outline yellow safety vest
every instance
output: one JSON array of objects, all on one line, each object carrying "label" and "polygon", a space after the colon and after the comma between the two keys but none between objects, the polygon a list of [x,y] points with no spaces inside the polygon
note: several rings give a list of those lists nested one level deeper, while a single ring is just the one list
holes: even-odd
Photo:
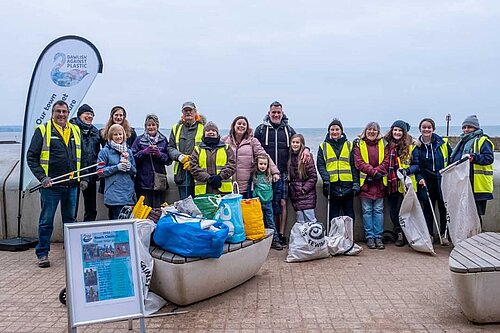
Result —
[{"label": "yellow safety vest", "polygon": [[[493,164],[485,165],[480,165],[473,163],[473,169],[474,177],[473,175],[474,189],[474,193],[493,193]],[[486,140],[490,142],[492,146],[492,149],[494,149],[494,145],[492,141],[486,136],[479,137],[481,138],[476,138],[474,143],[473,150],[474,153],[479,154],[482,146]]]},{"label": "yellow safety vest", "polygon": [[449,160],[448,151],[448,140],[447,138],[443,138],[444,144],[443,143],[440,147],[443,156],[444,162],[444,167],[445,169],[448,165]]},{"label": "yellow safety vest", "polygon": [[[40,164],[47,177],[50,157],[50,146],[52,126],[52,119],[45,124],[37,126],[41,133],[43,142],[42,147],[40,154]],[[76,167],[78,171],[81,167],[81,142],[80,131],[79,127],[74,125],[68,122],[67,124],[72,132],[75,141],[76,151],[76,159],[77,164]],[[76,177],[78,181],[80,181],[79,177],[80,175],[79,170]]]},{"label": "yellow safety vest", "polygon": [[[360,140],[358,145],[360,150],[361,156],[363,160],[365,163],[369,163],[369,159],[367,145],[365,141],[364,140]],[[383,162],[384,158],[384,153],[385,149],[384,147],[384,143],[382,139],[381,138],[378,142],[378,163],[379,165]],[[360,171],[360,187],[362,187],[364,183],[367,176],[367,174]],[[382,177],[384,186],[387,186],[387,177]]]},{"label": "yellow safety vest", "polygon": [[353,181],[352,172],[350,162],[350,155],[352,147],[351,143],[349,141],[345,141],[343,146],[341,150],[340,156],[337,157],[331,145],[326,142],[322,142],[321,146],[326,164],[326,169],[329,174],[330,178],[330,182],[345,181]]},{"label": "yellow safety vest", "polygon": [[[184,124],[180,123],[182,124],[177,124],[173,125],[172,130],[174,134],[176,143],[176,147],[180,152],[180,137],[182,128]],[[195,146],[197,146],[202,143],[204,125],[200,123],[198,123],[197,127],[197,131],[195,137]],[[177,174],[179,170],[179,164],[181,164],[177,161],[174,161],[174,174]]]},{"label": "yellow safety vest", "polygon": [[[226,166],[227,162],[227,156],[226,149],[230,148],[226,143],[225,147],[218,147],[216,155],[216,174],[220,174],[221,170]],[[199,153],[199,166],[207,172],[207,158],[206,149],[200,149],[199,146],[195,146],[195,150]],[[206,194],[207,182],[201,182],[195,179],[195,196]],[[222,180],[222,185],[219,191],[224,193],[228,193],[232,192],[232,183],[230,178],[226,180]]]},{"label": "yellow safety vest", "polygon": [[[409,153],[408,157],[405,161],[399,157],[398,156],[398,160],[399,168],[403,168],[406,169],[410,167],[411,161],[412,153],[415,148],[415,144],[411,144],[409,148]],[[417,185],[416,178],[414,174],[409,175],[409,176],[412,182],[413,188],[416,193],[417,189]],[[404,185],[402,181],[399,181],[398,191],[401,193],[404,193],[403,185]]]}]

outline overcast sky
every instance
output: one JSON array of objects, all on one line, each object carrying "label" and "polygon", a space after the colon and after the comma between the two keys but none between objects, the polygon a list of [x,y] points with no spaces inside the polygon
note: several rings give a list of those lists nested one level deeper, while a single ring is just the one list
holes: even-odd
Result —
[{"label": "overcast sky", "polygon": [[179,119],[182,102],[194,100],[200,112],[225,129],[238,114],[247,115],[253,128],[260,123],[272,100],[281,101],[293,127],[325,127],[334,116],[340,118],[345,127],[359,127],[374,120],[387,127],[399,117],[416,126],[422,117],[432,116],[438,125],[444,125],[446,113],[452,114],[452,125],[460,125],[466,115],[477,114],[482,125],[500,125],[500,1],[461,0],[377,1],[258,1],[163,1],[112,0],[100,1],[0,1],[0,34],[2,42],[0,81],[0,125],[22,125],[27,92],[34,64],[44,47],[53,40],[63,35],[79,35],[91,41],[101,53],[104,65],[103,72],[97,76],[84,101],[96,110],[96,123],[105,123],[112,105],[124,105],[132,124],[141,128],[146,113],[158,113],[162,127],[168,127]]}]

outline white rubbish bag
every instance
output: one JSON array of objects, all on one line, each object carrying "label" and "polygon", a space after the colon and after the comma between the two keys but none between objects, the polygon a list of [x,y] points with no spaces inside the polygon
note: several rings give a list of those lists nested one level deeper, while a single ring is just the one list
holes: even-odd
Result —
[{"label": "white rubbish bag", "polygon": [[330,256],[326,241],[324,228],[322,224],[317,222],[308,222],[304,223],[295,223],[291,230],[290,239],[288,247],[288,255],[285,262],[296,262],[305,261],[329,257]]},{"label": "white rubbish bag", "polygon": [[153,221],[147,220],[143,220],[138,222],[137,223],[137,229],[139,238],[138,243],[138,250],[140,259],[141,273],[142,288],[145,306],[146,315],[154,313],[161,309],[167,302],[161,297],[150,291],[149,291],[153,270],[153,259],[149,251],[151,235],[154,230],[156,225]]},{"label": "white rubbish bag", "polygon": [[406,190],[399,213],[399,222],[409,244],[415,251],[429,253],[435,256],[431,238],[429,233],[424,215],[417,196],[414,190],[410,177],[404,176],[398,172],[398,177],[401,175],[400,179],[404,182],[404,186]]},{"label": "white rubbish bag", "polygon": [[481,232],[480,222],[469,177],[470,165],[468,158],[464,158],[452,164],[440,171],[442,176],[441,187],[444,201],[447,213],[447,221],[450,238],[455,246],[462,241]]},{"label": "white rubbish bag", "polygon": [[351,217],[347,216],[341,216],[331,219],[330,224],[329,233],[327,237],[327,244],[328,250],[331,255],[337,255],[341,254],[348,255],[356,255],[360,253],[363,249],[362,247],[354,243],[353,232],[353,221]]}]

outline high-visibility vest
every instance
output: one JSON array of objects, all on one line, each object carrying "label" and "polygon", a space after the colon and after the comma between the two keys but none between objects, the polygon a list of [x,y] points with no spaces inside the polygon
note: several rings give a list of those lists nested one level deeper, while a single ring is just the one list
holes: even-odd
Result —
[{"label": "high-visibility vest", "polygon": [[444,142],[440,147],[444,161],[443,160],[444,166],[443,168],[446,168],[448,165],[449,160],[448,151],[448,140],[447,138],[443,138],[443,142]]},{"label": "high-visibility vest", "polygon": [[[474,193],[493,193],[493,164],[485,165],[480,165],[473,163],[473,177]],[[494,145],[492,141],[486,136],[481,136],[480,138],[476,138],[474,142],[473,149],[473,153],[479,154],[482,146],[486,140],[490,142],[492,146],[492,149],[494,149]]]},{"label": "high-visibility vest", "polygon": [[[46,175],[48,177],[48,172],[50,156],[50,146],[52,130],[52,119],[45,124],[37,126],[41,133],[43,142],[42,147],[40,154],[40,164]],[[76,166],[77,170],[81,169],[80,168],[81,162],[81,142],[80,131],[79,127],[74,125],[68,122],[67,124],[72,132],[74,138],[76,150]],[[78,170],[76,178],[79,180],[80,172]]]},{"label": "high-visibility vest", "polygon": [[326,142],[322,142],[321,146],[326,164],[326,169],[329,174],[330,178],[330,182],[345,181],[353,181],[352,172],[350,162],[350,154],[352,149],[352,145],[350,141],[345,141],[341,150],[340,156],[337,157],[331,145]]},{"label": "high-visibility vest", "polygon": [[[365,163],[369,163],[368,149],[367,146],[366,142],[364,140],[360,140],[358,145],[359,147],[362,159]],[[384,153],[385,149],[384,147],[384,143],[382,139],[381,138],[378,142],[378,163],[379,165],[383,162],[384,158]],[[364,183],[367,176],[367,174],[360,171],[360,187],[362,187]],[[387,186],[387,177],[382,177],[384,186]]]},{"label": "high-visibility vest", "polygon": [[[409,169],[411,162],[412,153],[416,146],[412,143],[409,148],[409,151],[408,158],[403,160],[399,157],[398,156],[398,160],[399,168]],[[414,191],[417,192],[417,185],[416,178],[414,174],[410,175],[409,174],[410,180],[411,179]],[[400,193],[404,193],[403,185],[404,187],[404,185],[402,181],[399,182],[398,190]]]},{"label": "high-visibility vest", "polygon": [[[172,130],[173,131],[176,143],[176,149],[180,151],[180,138],[182,127],[185,125],[181,123],[182,124],[177,124],[173,125]],[[197,129],[195,137],[195,146],[197,146],[202,143],[204,125],[202,123],[198,123],[197,125]],[[181,164],[177,161],[174,161],[174,174],[177,174],[179,170],[179,165]]]},{"label": "high-visibility vest", "polygon": [[[227,156],[226,149],[230,148],[227,144],[223,147],[218,147],[216,155],[216,174],[220,174],[221,170],[226,166],[227,162]],[[207,171],[207,158],[206,149],[200,149],[199,146],[195,146],[195,150],[198,152],[199,156],[198,162],[201,169]],[[195,179],[195,196],[206,194],[207,182],[201,182]],[[219,191],[224,193],[228,193],[232,192],[232,183],[230,178],[226,180],[222,180],[222,185],[219,189]]]}]

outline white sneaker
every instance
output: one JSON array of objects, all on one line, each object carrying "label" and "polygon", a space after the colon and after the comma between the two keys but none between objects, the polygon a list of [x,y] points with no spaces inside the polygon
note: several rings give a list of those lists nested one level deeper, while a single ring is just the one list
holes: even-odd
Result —
[{"label": "white sneaker", "polygon": [[446,235],[441,235],[442,241],[442,246],[449,246],[450,244],[450,243],[447,237],[444,236]]}]

